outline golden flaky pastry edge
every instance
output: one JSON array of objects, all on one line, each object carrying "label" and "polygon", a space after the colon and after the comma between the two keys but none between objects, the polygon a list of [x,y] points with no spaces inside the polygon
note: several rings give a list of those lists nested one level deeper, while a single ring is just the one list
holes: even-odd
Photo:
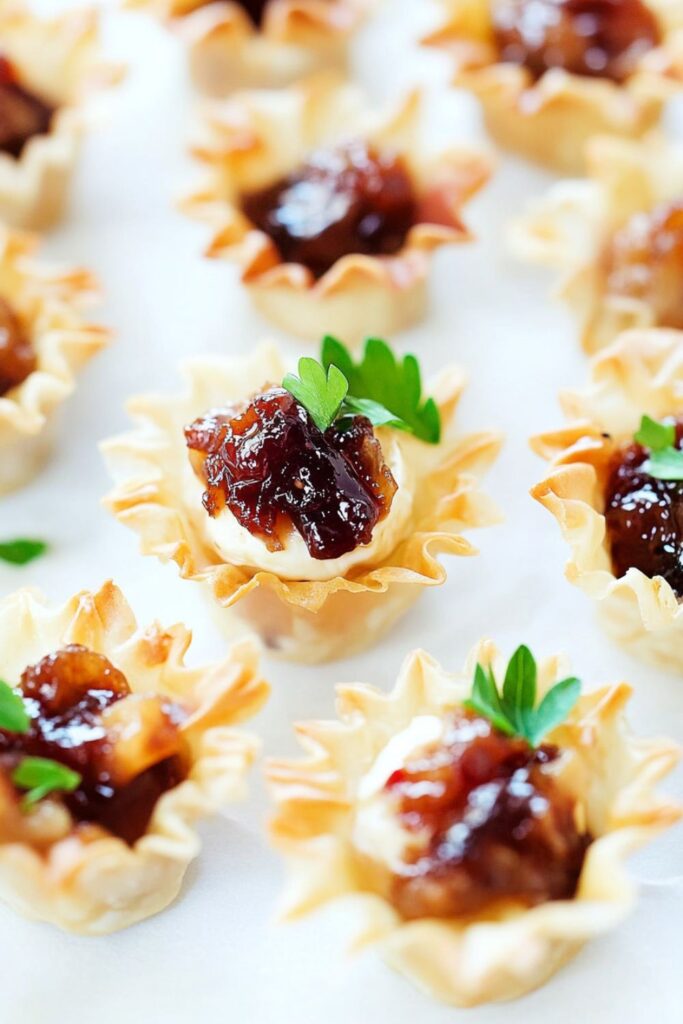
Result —
[{"label": "golden flaky pastry edge", "polygon": [[38,471],[49,452],[54,439],[54,414],[63,401],[74,391],[77,371],[108,342],[109,332],[105,328],[89,323],[83,315],[84,308],[96,299],[98,288],[93,276],[84,269],[64,269],[39,263],[34,257],[38,238],[0,226],[0,294],[18,315],[34,347],[38,361],[37,369],[22,383],[0,396],[0,494],[25,483]]},{"label": "golden flaky pastry edge", "polygon": [[[387,900],[374,892],[351,842],[357,785],[391,737],[407,727],[416,715],[449,713],[469,695],[476,660],[504,670],[493,642],[483,640],[471,653],[463,673],[450,675],[424,651],[415,651],[405,660],[395,687],[387,694],[367,685],[346,685],[338,687],[338,721],[308,721],[297,726],[298,738],[306,753],[305,759],[272,761],[266,771],[276,808],[270,832],[289,869],[281,915],[293,920],[333,900],[339,900],[357,925],[354,948],[375,943],[388,963],[432,996],[460,1007],[515,998],[541,985],[590,939],[617,925],[631,909],[636,894],[623,866],[624,857],[680,818],[681,808],[654,793],[654,783],[675,765],[680,751],[669,741],[636,739],[624,726],[622,711],[632,691],[623,683],[584,694],[568,720],[549,735],[549,740],[572,754],[561,778],[585,808],[588,829],[595,838],[589,847],[575,897],[526,909],[514,906],[488,912],[487,918],[402,920]],[[542,692],[565,673],[563,659],[551,658],[539,664],[539,687]]]},{"label": "golden flaky pastry edge", "polygon": [[91,935],[108,933],[130,925],[164,909],[176,897],[188,864],[199,853],[200,843],[194,822],[243,795],[244,777],[259,748],[256,740],[233,726],[254,714],[268,696],[268,686],[259,675],[256,649],[248,640],[234,646],[221,662],[192,669],[183,663],[192,638],[185,626],[139,628],[119,588],[107,582],[96,593],[80,592],[59,608],[49,607],[41,596],[29,590],[20,590],[0,603],[0,676],[15,682],[24,668],[67,644],[81,644],[108,657],[127,678],[133,692],[160,694],[186,705],[192,712],[182,728],[191,749],[191,763],[188,778],[159,798],[145,835],[131,846],[113,835],[83,843],[76,830],[39,852],[27,842],[3,841],[0,834],[0,897],[20,913],[52,923],[67,930]]},{"label": "golden flaky pastry edge", "polygon": [[591,78],[575,75],[558,68],[549,70],[535,81],[524,66],[498,62],[490,15],[490,0],[443,0],[444,20],[423,42],[451,53],[456,65],[455,84],[471,91],[479,99],[488,131],[499,144],[533,161],[565,174],[579,174],[584,167],[584,146],[592,136],[603,133],[632,138],[640,137],[660,120],[665,102],[683,88],[683,15],[677,5],[669,0],[647,0],[658,18],[662,32],[662,43],[641,58],[636,72],[622,85],[605,78]]},{"label": "golden flaky pastry edge", "polygon": [[197,498],[196,508],[188,506],[184,493],[189,464],[182,428],[207,410],[246,398],[284,377],[284,364],[275,347],[263,346],[245,358],[202,357],[186,362],[182,368],[189,387],[184,395],[165,398],[144,395],[129,402],[128,409],[136,423],[136,430],[105,442],[102,449],[116,485],[104,501],[119,521],[139,534],[142,552],[176,563],[182,577],[201,582],[221,610],[234,607],[275,653],[300,660],[320,661],[342,656],[370,645],[416,600],[426,587],[442,584],[447,575],[437,556],[441,554],[465,556],[477,553],[461,531],[497,522],[500,516],[492,501],[479,490],[478,478],[493,462],[501,446],[501,436],[490,431],[450,438],[448,428],[464,385],[462,374],[455,370],[445,373],[431,390],[441,408],[445,437],[436,447],[402,434],[401,443],[415,447],[419,483],[409,524],[410,531],[383,562],[356,566],[346,575],[323,581],[285,579],[268,572],[224,562],[206,537],[206,513]]},{"label": "golden flaky pastry edge", "polygon": [[[360,91],[332,74],[320,74],[282,92],[242,92],[228,102],[207,108],[203,122],[204,136],[192,150],[206,170],[205,183],[181,202],[184,211],[208,224],[212,234],[207,255],[236,262],[255,306],[272,322],[296,336],[315,341],[331,329],[352,345],[369,335],[388,336],[422,319],[427,303],[426,281],[432,251],[442,245],[472,240],[461,219],[462,207],[483,185],[491,173],[491,159],[480,151],[452,148],[430,153],[423,146],[420,130],[422,102],[419,92],[411,92],[396,111],[389,113],[370,110]],[[398,253],[383,257],[354,254],[344,256],[316,281],[309,269],[297,263],[283,264],[271,239],[251,224],[240,209],[240,194],[268,186],[299,167],[315,150],[359,138],[401,157],[409,170],[417,195],[419,216]]]},{"label": "golden flaky pastry edge", "polygon": [[635,567],[619,578],[614,576],[605,538],[604,489],[611,456],[620,444],[630,443],[644,413],[656,419],[680,413],[683,406],[683,332],[657,328],[628,331],[591,359],[589,385],[582,391],[565,391],[560,398],[569,422],[567,427],[533,437],[532,449],[549,460],[549,470],[530,494],[554,515],[571,552],[565,571],[566,578],[599,604],[600,618],[614,638],[641,656],[669,668],[682,669],[683,609],[669,583],[663,577],[649,577]]}]

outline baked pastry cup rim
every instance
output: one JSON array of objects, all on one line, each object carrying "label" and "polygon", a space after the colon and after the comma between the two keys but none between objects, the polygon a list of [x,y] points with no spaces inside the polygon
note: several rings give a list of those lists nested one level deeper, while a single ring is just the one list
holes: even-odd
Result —
[{"label": "baked pastry cup rim", "polygon": [[[388,694],[360,683],[338,687],[338,720],[300,723],[296,730],[307,757],[269,761],[266,772],[275,806],[271,834],[274,845],[284,856],[289,868],[281,917],[295,919],[330,901],[344,899],[354,906],[359,922],[353,948],[376,943],[391,966],[408,975],[423,991],[461,1007],[516,997],[540,985],[589,938],[611,928],[625,916],[634,902],[634,890],[621,865],[624,856],[679,819],[681,807],[652,793],[654,782],[674,766],[681,751],[667,740],[643,741],[627,736],[635,771],[608,814],[613,826],[591,844],[579,885],[582,898],[548,903],[485,920],[476,915],[462,924],[452,919],[403,921],[382,897],[365,890],[359,880],[362,874],[349,851],[349,835],[356,782],[387,741],[420,713],[442,714],[460,704],[468,694],[475,661],[491,662],[498,654],[491,641],[481,641],[470,655],[464,674],[450,675],[426,652],[417,650],[405,659],[395,686]],[[620,713],[631,692],[624,683],[585,694],[574,716],[552,734],[563,747],[595,735]],[[556,657],[539,665],[542,690],[566,666]],[[521,948],[531,955],[518,956]]]},{"label": "baked pastry cup rim", "polygon": [[[82,591],[58,607],[51,607],[38,592],[25,588],[0,601],[0,631],[13,630],[14,644],[9,672],[6,663],[2,671],[11,677],[25,656],[29,663],[67,643],[80,643],[111,658],[127,677],[134,693],[138,677],[145,680],[138,692],[163,693],[185,703],[192,713],[182,728],[190,739],[192,754],[188,778],[158,799],[145,834],[131,846],[113,834],[84,843],[73,830],[40,853],[27,842],[0,842],[0,890],[3,899],[25,914],[83,934],[103,934],[126,927],[165,908],[177,895],[186,867],[199,851],[200,841],[193,827],[196,819],[216,812],[226,803],[242,797],[244,778],[259,749],[256,738],[233,727],[256,712],[268,696],[268,686],[258,673],[256,648],[248,639],[236,644],[219,663],[190,668],[184,664],[184,656],[191,642],[191,633],[183,626],[139,628],[122,592],[109,581],[96,592]],[[27,656],[19,652],[21,637],[25,637]]]}]

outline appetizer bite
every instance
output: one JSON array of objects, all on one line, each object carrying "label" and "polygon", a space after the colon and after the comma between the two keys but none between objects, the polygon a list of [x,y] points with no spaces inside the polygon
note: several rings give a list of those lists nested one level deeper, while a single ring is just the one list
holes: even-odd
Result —
[{"label": "appetizer bite", "polygon": [[590,385],[583,391],[562,393],[561,403],[570,423],[566,428],[532,438],[532,448],[551,462],[547,475],[530,493],[554,515],[572,551],[565,575],[599,604],[601,617],[611,634],[624,646],[666,667],[683,668],[683,456],[683,332],[660,329],[625,332],[615,343],[592,359]]},{"label": "appetizer bite", "polygon": [[128,407],[139,427],[133,432],[105,443],[102,449],[118,484],[105,501],[120,521],[139,533],[144,553],[176,561],[182,576],[204,583],[227,626],[232,605],[275,654],[311,662],[345,656],[371,645],[428,587],[442,583],[447,575],[436,557],[440,552],[466,556],[476,552],[460,531],[494,522],[498,512],[478,489],[476,476],[490,465],[500,448],[500,436],[489,432],[454,438],[449,429],[463,385],[462,375],[453,369],[440,375],[428,399],[422,397],[419,366],[411,355],[398,362],[384,341],[371,340],[357,364],[342,343],[328,337],[323,343],[320,363],[310,357],[299,360],[299,375],[287,374],[276,349],[264,347],[245,359],[201,357],[184,364],[189,392],[168,398],[144,396],[132,400]]},{"label": "appetizer bite", "polygon": [[92,276],[83,269],[66,270],[39,263],[31,257],[37,245],[37,239],[0,226],[0,495],[29,481],[42,465],[52,446],[55,430],[54,416],[58,407],[74,390],[76,373],[109,339],[109,331],[85,321],[83,309],[97,297],[97,286]]},{"label": "appetizer bite", "polygon": [[82,102],[94,88],[114,83],[120,76],[121,70],[98,59],[98,17],[94,10],[73,11],[49,18],[39,18],[20,0],[6,0],[0,7],[0,204],[0,220],[16,227],[44,229],[62,218],[67,199],[70,180],[76,160],[83,123]]},{"label": "appetizer bite", "polygon": [[19,912],[84,934],[101,934],[120,929],[164,909],[178,894],[187,865],[200,851],[194,821],[242,795],[243,779],[257,749],[256,740],[231,726],[255,713],[267,696],[269,688],[258,675],[255,650],[247,641],[235,646],[223,662],[194,669],[183,664],[192,637],[184,626],[138,628],[121,592],[109,582],[96,593],[80,592],[61,608],[50,608],[30,590],[18,591],[0,604],[0,897]]},{"label": "appetizer bite", "polygon": [[338,721],[305,722],[296,727],[306,758],[271,762],[267,772],[276,806],[271,836],[288,863],[289,877],[283,911],[290,920],[332,900],[349,899],[361,920],[355,946],[376,942],[388,963],[435,997],[461,1006],[517,997],[541,985],[591,938],[618,924],[634,902],[634,888],[624,872],[623,858],[680,817],[680,809],[653,792],[654,783],[675,765],[679,751],[668,741],[634,739],[622,717],[631,690],[624,682],[579,696],[580,681],[564,675],[564,667],[556,657],[537,665],[528,647],[518,647],[506,668],[492,642],[478,644],[460,675],[448,674],[422,650],[408,656],[395,687],[388,695],[365,684],[338,687]]},{"label": "appetizer bite", "polygon": [[374,0],[127,0],[130,6],[158,11],[180,35],[188,48],[190,71],[195,85],[206,94],[223,98],[236,88],[280,88],[317,71],[330,70],[344,71],[347,67],[349,42]]},{"label": "appetizer bite", "polygon": [[660,120],[665,101],[683,87],[683,7],[668,0],[442,0],[447,13],[445,23],[425,41],[450,51],[456,59],[456,84],[472,91],[479,99],[487,129],[497,142],[520,155],[564,173],[575,174],[583,170],[584,146],[590,137],[602,132],[636,139]]},{"label": "appetizer bite", "polygon": [[683,147],[654,135],[638,143],[605,137],[593,139],[587,148],[587,179],[557,183],[512,227],[511,245],[521,257],[559,267],[564,272],[558,292],[578,315],[584,349],[591,353],[612,342],[623,329],[656,326],[683,329]]},{"label": "appetizer bite", "polygon": [[320,337],[332,323],[348,343],[360,342],[365,336],[391,334],[421,319],[427,300],[426,283],[431,251],[439,245],[471,240],[461,220],[461,207],[487,181],[491,163],[480,153],[454,150],[426,153],[419,132],[420,98],[411,94],[397,113],[389,118],[368,114],[367,105],[359,91],[331,76],[318,77],[283,92],[242,93],[229,103],[213,106],[206,119],[206,141],[193,150],[210,172],[203,188],[186,199],[184,210],[210,223],[213,235],[207,255],[236,261],[255,307],[278,326],[309,341]]}]

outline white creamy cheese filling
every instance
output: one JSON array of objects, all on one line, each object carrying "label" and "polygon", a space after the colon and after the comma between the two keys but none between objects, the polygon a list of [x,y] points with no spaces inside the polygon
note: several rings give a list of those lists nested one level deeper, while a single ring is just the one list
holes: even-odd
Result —
[{"label": "white creamy cheese filling", "polygon": [[352,834],[353,845],[362,854],[387,868],[394,873],[399,873],[409,850],[422,845],[419,835],[404,828],[397,817],[395,802],[384,787],[393,773],[402,768],[427,747],[440,741],[444,735],[444,721],[435,715],[422,715],[414,718],[408,727],[395,735],[382,750],[369,770],[360,780],[357,791],[357,805]]},{"label": "white creamy cheese filling", "polygon": [[389,512],[374,528],[370,543],[360,546],[336,559],[316,559],[311,556],[301,535],[293,528],[282,550],[270,551],[263,540],[241,525],[227,506],[215,517],[206,516],[201,504],[201,496],[205,487],[189,466],[187,500],[191,508],[197,508],[203,513],[207,537],[221,557],[228,563],[273,573],[282,579],[322,581],[345,575],[355,566],[368,562],[377,563],[386,558],[407,534],[412,511],[415,482],[415,470],[404,449],[401,436],[397,431],[384,429],[377,432],[385,460],[393,475],[397,486]]}]

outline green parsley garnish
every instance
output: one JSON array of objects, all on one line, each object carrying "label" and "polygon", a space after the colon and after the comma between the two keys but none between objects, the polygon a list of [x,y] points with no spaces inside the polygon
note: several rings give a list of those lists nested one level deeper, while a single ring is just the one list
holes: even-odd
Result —
[{"label": "green parsley garnish", "polygon": [[304,357],[299,360],[298,366],[299,378],[293,374],[287,374],[282,382],[283,386],[306,408],[321,433],[328,429],[337,417],[348,390],[348,383],[342,372],[335,366],[330,366],[326,373],[325,368],[312,357]]},{"label": "green parsley garnish", "polygon": [[361,362],[355,363],[347,348],[335,338],[328,336],[323,340],[320,363],[309,357],[302,358],[298,364],[299,377],[289,373],[283,380],[283,386],[305,407],[320,430],[325,431],[336,419],[358,414],[366,416],[374,426],[390,426],[410,433],[428,443],[438,443],[441,435],[440,412],[433,398],[422,401],[422,388],[419,364],[414,356],[406,355],[399,363],[386,342],[379,339],[367,339]]},{"label": "green parsley garnish", "polygon": [[642,415],[640,427],[633,437],[635,441],[650,450],[650,456],[642,465],[642,470],[653,478],[672,481],[683,480],[683,451],[675,446],[676,438],[675,425],[654,420],[646,415]]},{"label": "green parsley garnish", "polygon": [[471,694],[464,706],[488,719],[500,731],[507,735],[523,737],[532,747],[537,747],[542,737],[565,719],[574,706],[580,694],[581,684],[577,678],[569,677],[558,682],[547,692],[537,707],[537,668],[535,660],[529,648],[521,644],[513,654],[508,664],[501,694],[491,667],[477,664]]},{"label": "green parsley garnish", "polygon": [[20,694],[4,681],[0,680],[0,728],[16,733],[23,734],[29,732],[30,720],[25,708],[24,701]]},{"label": "green parsley garnish", "polygon": [[18,539],[5,542],[0,542],[0,560],[16,565],[22,566],[32,561],[47,551],[47,544],[43,541],[31,539]]},{"label": "green parsley garnish", "polygon": [[81,775],[77,772],[58,762],[47,758],[26,756],[12,772],[12,781],[18,786],[27,790],[22,799],[22,806],[26,809],[30,809],[36,803],[54,791],[71,792],[77,788],[81,781]]}]

